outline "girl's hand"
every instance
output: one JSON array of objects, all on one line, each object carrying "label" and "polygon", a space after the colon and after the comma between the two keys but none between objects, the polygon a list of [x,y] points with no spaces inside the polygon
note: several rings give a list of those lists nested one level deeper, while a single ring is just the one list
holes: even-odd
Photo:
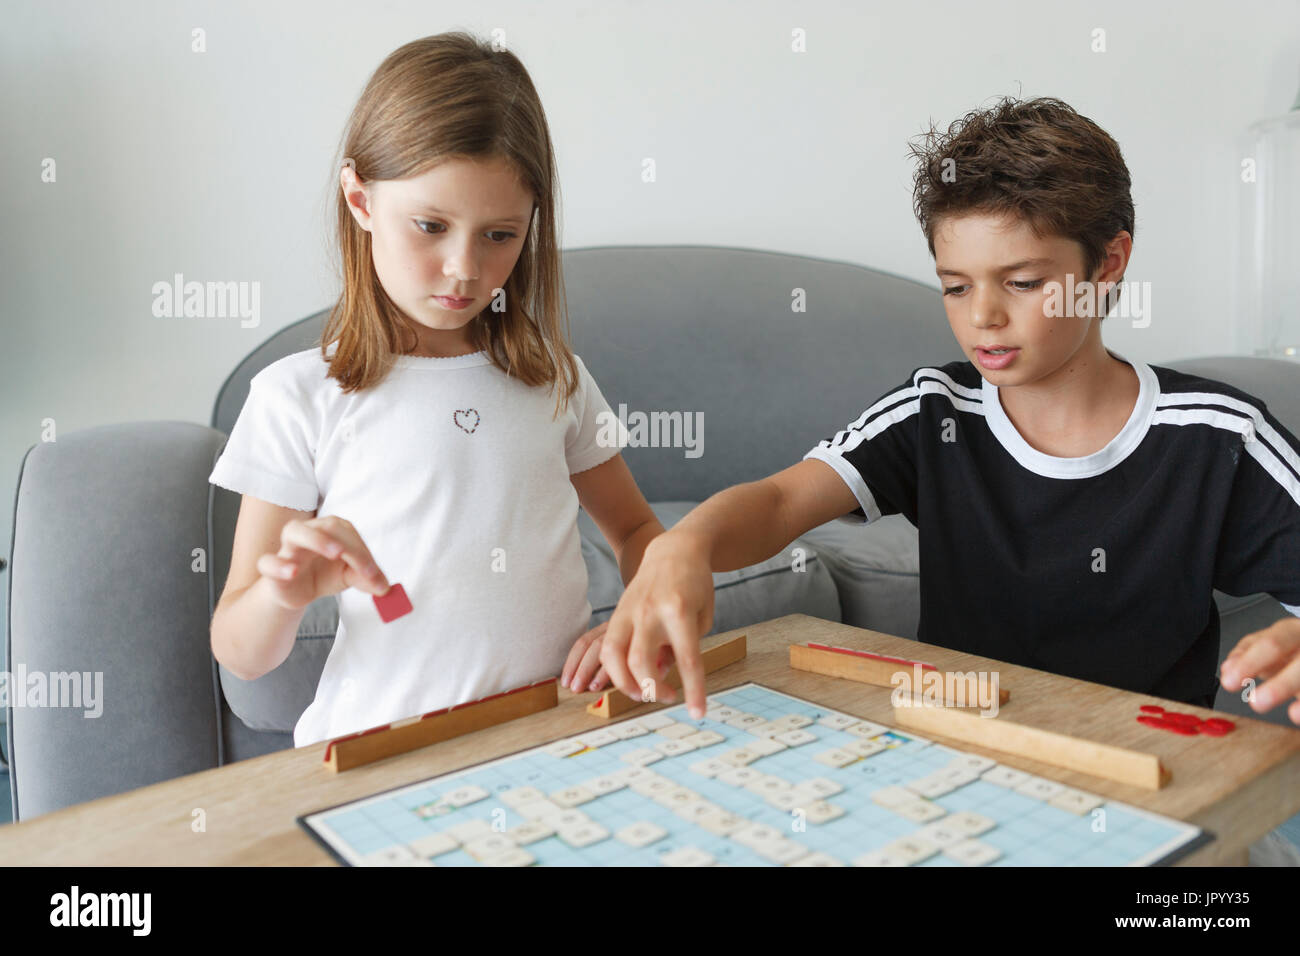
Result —
[{"label": "girl's hand", "polygon": [[299,609],[319,598],[354,587],[375,595],[383,595],[390,587],[354,526],[345,519],[331,515],[307,520],[292,520],[286,523],[281,533],[281,548],[277,554],[263,554],[257,561],[257,569],[270,584],[274,599],[284,608]]},{"label": "girl's hand", "polygon": [[[707,554],[694,539],[667,532],[650,541],[637,572],[619,602],[601,642],[600,661],[615,685],[631,698],[675,702],[677,693],[662,679],[674,657],[690,713],[695,720],[703,717],[705,707],[704,676],[699,644],[712,625],[714,605],[713,577]],[[648,699],[642,689],[653,690]]]},{"label": "girl's hand", "polygon": [[1220,673],[1222,686],[1229,692],[1240,691],[1248,679],[1254,677],[1264,678],[1265,682],[1254,688],[1246,698],[1255,712],[1263,713],[1291,699],[1288,716],[1294,723],[1300,724],[1300,618],[1288,618],[1277,622],[1266,629],[1244,636],[1223,661]]},{"label": "girl's hand", "polygon": [[576,693],[600,690],[607,684],[608,678],[606,673],[599,663],[602,636],[608,627],[608,622],[603,622],[579,637],[571,649],[565,662],[560,680],[561,685],[569,688]]},{"label": "girl's hand", "polygon": [[[564,666],[560,681],[561,685],[568,687],[576,693],[602,690],[610,680],[599,660],[602,643],[601,639],[608,627],[609,622],[604,622],[580,637],[572,648]],[[671,648],[661,648],[658,664],[658,673],[661,678],[667,674],[672,664]]]}]

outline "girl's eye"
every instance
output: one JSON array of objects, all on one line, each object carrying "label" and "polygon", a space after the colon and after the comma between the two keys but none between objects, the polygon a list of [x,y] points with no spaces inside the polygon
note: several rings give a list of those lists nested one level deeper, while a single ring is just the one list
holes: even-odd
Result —
[{"label": "girl's eye", "polygon": [[[417,227],[423,232],[428,235],[436,235],[445,230],[441,223],[420,220],[416,220]],[[495,230],[485,234],[491,237],[502,237],[489,239],[494,244],[502,244],[516,237],[515,233],[502,230]],[[436,231],[432,231],[425,226],[435,227]]]},{"label": "girl's eye", "polygon": [[949,287],[944,289],[943,293],[945,296],[959,294],[968,287],[965,285]]}]

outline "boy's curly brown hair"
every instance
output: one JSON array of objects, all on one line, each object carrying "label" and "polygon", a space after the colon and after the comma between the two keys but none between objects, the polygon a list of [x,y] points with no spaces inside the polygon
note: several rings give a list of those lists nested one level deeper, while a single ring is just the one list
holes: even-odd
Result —
[{"label": "boy's curly brown hair", "polygon": [[1025,101],[1003,96],[993,107],[971,111],[941,132],[932,123],[929,131],[910,141],[910,154],[918,162],[914,173],[913,208],[934,256],[934,232],[940,220],[969,213],[1010,214],[1024,221],[1040,236],[1055,235],[1075,241],[1082,247],[1086,279],[1092,279],[1105,258],[1105,245],[1121,231],[1134,235],[1134,205],[1130,194],[1131,178],[1117,142],[1092,121],[1058,98],[1042,97]]}]

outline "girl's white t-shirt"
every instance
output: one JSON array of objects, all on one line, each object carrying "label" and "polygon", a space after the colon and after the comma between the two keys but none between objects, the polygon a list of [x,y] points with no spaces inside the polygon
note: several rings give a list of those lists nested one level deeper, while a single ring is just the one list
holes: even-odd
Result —
[{"label": "girl's white t-shirt", "polygon": [[381,620],[371,594],[352,587],[338,593],[339,625],[313,701],[294,727],[296,748],[558,676],[572,644],[591,625],[587,575],[576,520],[579,503],[570,476],[604,463],[626,445],[627,435],[579,358],[580,385],[564,411],[554,418],[555,394],[548,388],[527,386],[493,366],[486,352],[448,358],[402,356],[378,387],[344,395],[317,348],[284,357],[259,372],[209,481],[280,506],[344,518],[355,527],[390,583],[402,583],[414,610],[386,624]]}]

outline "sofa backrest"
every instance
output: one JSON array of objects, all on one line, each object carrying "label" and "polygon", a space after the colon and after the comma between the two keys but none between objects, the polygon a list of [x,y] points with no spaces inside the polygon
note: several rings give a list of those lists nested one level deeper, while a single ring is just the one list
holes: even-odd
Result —
[{"label": "sofa backrest", "polygon": [[774,253],[707,247],[631,247],[576,250],[565,255],[565,269],[574,344],[615,412],[625,403],[629,413],[667,411],[696,416],[703,422],[702,454],[689,458],[685,448],[633,447],[623,453],[648,500],[701,500],[730,485],[761,478],[798,462],[806,451],[859,416],[880,394],[904,381],[916,366],[960,359],[937,289],[856,265]]},{"label": "sofa backrest", "polygon": [[[624,456],[648,500],[700,500],[725,487],[769,474],[798,461],[808,449],[858,416],[876,398],[921,364],[938,364],[962,358],[948,326],[937,289],[857,265],[761,251],[692,246],[581,248],[564,252],[563,263],[573,343],[616,413],[625,404],[629,414],[661,411],[703,417],[703,440],[696,448],[629,447]],[[283,329],[248,355],[224,382],[214,409],[211,426],[229,435],[255,373],[283,356],[314,346],[327,314],[324,310]]]}]

